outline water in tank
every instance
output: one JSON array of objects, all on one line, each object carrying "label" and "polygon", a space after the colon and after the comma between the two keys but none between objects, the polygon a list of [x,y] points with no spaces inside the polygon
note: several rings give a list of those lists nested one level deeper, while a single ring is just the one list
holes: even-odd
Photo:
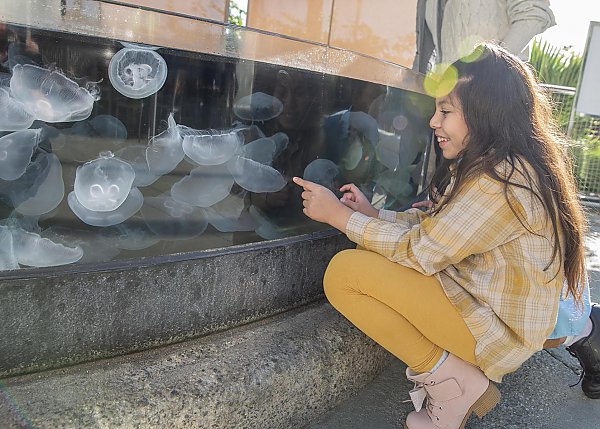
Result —
[{"label": "water in tank", "polygon": [[279,64],[174,47],[156,46],[134,41],[12,23],[0,23],[0,270],[129,260],[219,248],[310,233],[328,227],[305,218],[302,212],[301,191],[290,179],[299,175],[337,191],[343,183],[355,182],[377,207],[402,209],[414,198],[422,183],[430,131],[426,122],[433,108],[431,99],[417,92],[380,83]]}]

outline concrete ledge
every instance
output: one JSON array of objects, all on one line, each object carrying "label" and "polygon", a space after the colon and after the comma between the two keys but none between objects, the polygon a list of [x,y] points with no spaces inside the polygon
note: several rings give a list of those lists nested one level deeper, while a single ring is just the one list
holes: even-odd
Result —
[{"label": "concrete ledge", "polygon": [[29,427],[44,428],[158,428],[286,428],[303,427],[374,378],[390,361],[390,355],[355,328],[327,304],[322,302],[255,323],[198,339],[153,350],[58,370],[0,380],[0,419],[3,428]]},{"label": "concrete ledge", "polygon": [[322,295],[322,278],[328,262],[335,253],[352,244],[340,233],[322,232],[286,239],[230,247],[224,249],[94,266],[69,266],[35,270],[35,275],[27,275],[19,270],[11,278],[3,277],[0,283],[0,377],[54,368],[152,348],[208,334],[257,320],[313,301]]}]

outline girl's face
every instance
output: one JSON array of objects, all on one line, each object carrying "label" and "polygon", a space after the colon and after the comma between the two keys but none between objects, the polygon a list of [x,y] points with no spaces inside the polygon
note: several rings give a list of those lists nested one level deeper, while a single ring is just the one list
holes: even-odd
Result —
[{"label": "girl's face", "polygon": [[447,159],[456,159],[466,146],[468,130],[460,105],[457,99],[450,95],[436,99],[436,110],[430,121],[430,127],[434,129],[438,144],[442,151],[443,157]]}]

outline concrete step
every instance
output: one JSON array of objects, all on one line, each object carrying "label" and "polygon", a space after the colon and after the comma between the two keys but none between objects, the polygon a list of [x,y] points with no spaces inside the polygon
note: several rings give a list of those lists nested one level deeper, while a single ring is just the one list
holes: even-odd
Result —
[{"label": "concrete step", "polygon": [[305,426],[373,379],[390,361],[389,355],[350,324],[327,304],[321,302],[221,333],[152,350],[40,373],[18,376],[0,380],[0,425],[2,429],[27,427],[46,428],[289,428]]},{"label": "concrete step", "polygon": [[[482,419],[472,416],[464,429],[565,429],[571,427],[579,429],[598,429],[600,425],[600,400],[591,400],[582,393],[580,385],[569,387],[579,379],[577,361],[562,348],[549,351],[541,351],[536,354],[518,371],[505,377],[504,382],[499,385],[502,395],[501,403],[490,413]],[[414,409],[411,402],[403,402],[409,399],[408,392],[413,386],[406,380],[404,372],[406,367],[401,361],[394,359],[375,380],[354,395],[323,415],[315,422],[308,425],[306,429],[391,429],[402,428],[407,414]]]}]

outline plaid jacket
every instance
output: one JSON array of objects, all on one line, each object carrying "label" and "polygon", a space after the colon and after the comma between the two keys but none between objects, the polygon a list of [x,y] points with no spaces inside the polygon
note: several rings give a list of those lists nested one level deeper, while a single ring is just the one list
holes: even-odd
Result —
[{"label": "plaid jacket", "polygon": [[[515,370],[536,351],[541,349],[544,341],[552,331],[557,317],[558,304],[564,277],[558,256],[552,261],[553,235],[551,223],[542,205],[531,192],[514,186],[508,187],[508,197],[525,226],[519,220],[509,206],[501,183],[485,175],[465,182],[457,196],[434,217],[415,209],[400,213],[381,209],[378,220],[357,212],[352,215],[347,225],[346,234],[352,241],[395,262],[414,269],[428,276],[436,275],[451,302],[459,311],[476,340],[475,356],[480,367],[490,379],[500,382],[503,375]],[[516,173],[511,180],[518,182],[524,181],[523,176]]]}]

